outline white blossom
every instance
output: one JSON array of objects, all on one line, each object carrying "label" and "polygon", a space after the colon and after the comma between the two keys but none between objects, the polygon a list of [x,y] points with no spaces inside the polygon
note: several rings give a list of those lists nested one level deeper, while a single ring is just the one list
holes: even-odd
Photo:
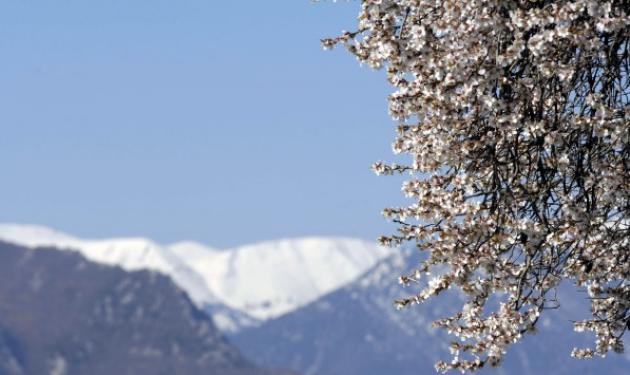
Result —
[{"label": "white blossom", "polygon": [[428,300],[450,288],[460,289],[468,298],[460,312],[434,323],[459,339],[451,345],[452,360],[438,362],[435,369],[470,371],[499,364],[509,347],[535,328],[540,316],[557,305],[554,290],[562,280],[570,280],[580,288],[586,288],[593,304],[590,318],[575,323],[575,330],[595,333],[595,347],[573,350],[572,357],[589,358],[623,350],[623,336],[630,325],[630,160],[630,6],[627,1],[573,0],[363,0],[357,30],[322,42],[327,49],[341,43],[367,66],[384,69],[395,91],[389,97],[389,114],[399,122],[393,152],[409,156],[408,165],[375,163],[372,169],[378,174],[410,174],[401,191],[412,202],[407,206],[384,209],[384,216],[400,225],[396,234],[379,238],[382,244],[396,246],[411,241],[426,255],[418,270],[398,280],[404,285],[418,285],[422,290],[395,303],[400,308]]}]

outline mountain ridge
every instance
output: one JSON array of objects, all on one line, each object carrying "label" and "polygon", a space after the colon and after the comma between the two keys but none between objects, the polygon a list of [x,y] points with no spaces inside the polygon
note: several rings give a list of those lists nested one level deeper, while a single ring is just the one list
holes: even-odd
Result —
[{"label": "mountain ridge", "polygon": [[[316,292],[313,299],[304,298],[291,309],[275,316],[268,315],[260,319],[243,312],[252,306],[244,305],[233,308],[220,301],[227,296],[218,294],[215,302],[205,305],[204,309],[241,352],[261,366],[275,368],[290,368],[306,375],[381,375],[385,373],[409,375],[434,373],[433,364],[437,359],[449,359],[448,342],[453,338],[429,327],[434,319],[447,316],[461,306],[463,300],[453,291],[448,291],[429,303],[398,311],[394,309],[393,301],[405,294],[414,292],[402,288],[397,282],[397,276],[416,267],[420,256],[410,248],[384,252],[375,251],[366,241],[350,242],[349,255],[339,246],[324,250],[317,238],[311,238],[312,243],[302,249],[290,240],[270,242],[228,250],[211,249],[197,243],[178,243],[167,248],[175,255],[189,254],[188,261],[181,263],[192,272],[204,272],[208,270],[235,278],[246,277],[241,286],[264,284],[268,273],[252,272],[248,267],[253,264],[268,272],[274,270],[285,275],[277,280],[270,276],[267,286],[291,293],[291,278],[298,276],[339,278],[335,271],[341,270],[347,279],[332,284],[334,288],[327,291],[323,285],[306,285]],[[571,345],[591,345],[591,337],[572,333],[570,319],[579,319],[575,312],[588,313],[588,306],[580,296],[574,294],[561,299],[563,309],[551,311],[540,319],[540,334],[526,336],[524,340],[511,348],[502,367],[492,371],[486,369],[481,373],[513,375],[534,375],[551,372],[555,375],[598,374],[602,371],[612,375],[625,375],[630,361],[630,355],[614,355],[605,360],[581,361],[569,359]],[[372,257],[353,264],[354,256],[359,258],[372,250]],[[319,248],[325,262],[309,252]],[[249,261],[243,268],[239,266],[239,256]],[[264,259],[270,248],[276,249],[273,257]],[[2,342],[8,340],[0,335],[0,359],[3,355]],[[0,240],[7,233],[0,224]],[[52,237],[64,239],[66,235],[57,233]],[[224,288],[225,293],[233,293],[234,289]],[[311,261],[315,263],[315,267],[304,266]],[[265,302],[262,298],[252,303]],[[347,265],[351,272],[343,271]],[[352,272],[361,273],[356,278]],[[215,290],[206,285],[214,295]],[[279,296],[283,293],[264,295]],[[289,264],[278,264],[279,260]]]},{"label": "mountain ridge", "polygon": [[181,242],[164,246],[144,238],[122,238],[91,240],[80,239],[46,227],[20,224],[0,224],[0,240],[29,247],[49,246],[78,251],[90,260],[101,263],[120,266],[127,270],[149,269],[171,276],[180,287],[190,294],[192,300],[199,306],[206,306],[221,328],[230,331],[238,330],[243,325],[250,325],[281,316],[310,303],[350,283],[379,261],[390,255],[391,251],[362,240],[342,237],[310,237],[261,242],[224,250],[215,249],[196,242]]},{"label": "mountain ridge", "polygon": [[52,248],[29,249],[0,241],[0,340],[0,373],[10,375],[41,374],[71,375],[78,374],[176,374],[273,375],[288,375],[290,372],[268,370],[255,366],[240,353],[213,324],[211,319],[193,304],[187,294],[177,287],[171,278],[152,271],[127,271],[120,268],[89,261],[80,254]]},{"label": "mountain ridge", "polygon": [[[402,288],[395,276],[413,270],[421,256],[412,249],[402,249],[394,255],[381,261],[355,281],[291,313],[228,336],[248,358],[263,366],[281,366],[299,371],[305,375],[344,375],[351,374],[372,375],[393,374],[402,375],[435,374],[434,363],[438,360],[450,360],[449,343],[455,339],[441,330],[432,328],[431,323],[436,319],[449,316],[462,306],[465,298],[455,290],[449,290],[429,302],[399,310],[395,309],[393,301],[401,296],[415,292],[417,288]],[[560,309],[545,311],[536,334],[527,334],[523,340],[510,348],[500,368],[483,369],[479,374],[500,375],[536,375],[543,374],[566,375],[580,374],[589,375],[627,375],[630,364],[630,354],[612,354],[606,359],[599,358],[587,361],[572,359],[570,353],[573,346],[591,346],[594,338],[590,335],[572,332],[571,321],[589,312],[588,302],[582,299],[572,286],[567,285],[559,291]]]}]

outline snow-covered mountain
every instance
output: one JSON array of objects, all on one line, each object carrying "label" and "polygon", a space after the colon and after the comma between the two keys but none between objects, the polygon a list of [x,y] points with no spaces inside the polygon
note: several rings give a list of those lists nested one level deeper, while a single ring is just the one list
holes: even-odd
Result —
[{"label": "snow-covered mountain", "polygon": [[297,375],[292,372],[269,370],[255,366],[238,351],[212,323],[208,316],[192,304],[186,293],[176,286],[171,278],[147,271],[128,271],[88,261],[78,253],[42,248],[35,250],[0,242],[0,375],[48,374],[67,375],[87,374],[94,375],[127,374],[142,375],[171,374],[185,375],[202,374],[241,375]]},{"label": "snow-covered mountain", "polygon": [[[309,238],[268,242],[224,250],[213,249],[194,242],[183,242],[164,247],[145,239],[82,240],[47,228],[0,224],[0,240],[35,247],[44,245],[77,250],[89,259],[97,262],[118,265],[127,270],[148,269],[169,275],[178,286],[187,291],[197,304],[211,314],[215,323],[245,355],[266,367],[291,368],[306,375],[387,374],[409,375],[434,373],[433,364],[436,360],[449,358],[448,339],[443,333],[430,328],[431,321],[447,315],[463,303],[459,295],[446,293],[431,303],[400,311],[394,310],[392,301],[407,292],[396,283],[396,276],[416,266],[417,258],[413,252],[387,250],[359,240],[339,238]],[[560,295],[561,309],[549,312],[541,321],[539,334],[529,335],[509,352],[504,365],[496,370],[485,370],[481,373],[520,375],[547,374],[598,374],[625,375],[630,365],[630,356],[612,355],[605,360],[578,361],[568,358],[572,345],[590,345],[592,336],[571,333],[570,321],[582,318],[589,310],[583,295],[575,293]]]},{"label": "snow-covered mountain", "polygon": [[283,315],[307,304],[353,281],[379,261],[391,254],[391,250],[377,246],[362,240],[343,238],[318,238],[314,237],[266,242],[222,251],[204,249],[198,244],[177,244],[169,247],[185,263],[205,278],[208,287],[217,298],[228,306],[263,321]]},{"label": "snow-covered mountain", "polygon": [[361,240],[344,238],[309,238],[273,241],[225,250],[216,250],[195,242],[183,242],[164,247],[144,238],[89,240],[81,239],[41,226],[10,224],[0,224],[0,240],[29,247],[48,246],[79,251],[88,259],[96,262],[119,266],[127,270],[147,269],[169,275],[179,287],[188,292],[192,300],[200,306],[209,308],[218,325],[227,330],[236,330],[241,326],[281,316],[304,306],[353,281],[382,259],[390,255],[392,251]]},{"label": "snow-covered mountain", "polygon": [[99,263],[118,266],[128,271],[143,270],[152,270],[170,276],[177,285],[188,293],[192,300],[199,304],[216,302],[215,298],[207,287],[204,279],[192,269],[169,249],[144,238],[132,238],[89,240],[80,239],[72,236],[46,227],[31,225],[7,224],[0,224],[0,240],[31,248],[47,246],[62,249],[78,251],[89,260]]}]

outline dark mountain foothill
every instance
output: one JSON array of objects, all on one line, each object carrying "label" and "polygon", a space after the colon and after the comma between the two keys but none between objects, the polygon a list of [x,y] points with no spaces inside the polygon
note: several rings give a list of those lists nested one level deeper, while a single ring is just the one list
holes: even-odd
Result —
[{"label": "dark mountain foothill", "polygon": [[89,262],[77,253],[50,249],[28,249],[0,242],[0,374],[42,374],[61,375],[84,374],[132,374],[137,375],[148,374],[281,375],[289,375],[288,372],[266,370],[255,367],[232,346],[216,328],[210,319],[193,305],[186,294],[176,287],[169,278],[150,271],[126,272],[119,268]]}]

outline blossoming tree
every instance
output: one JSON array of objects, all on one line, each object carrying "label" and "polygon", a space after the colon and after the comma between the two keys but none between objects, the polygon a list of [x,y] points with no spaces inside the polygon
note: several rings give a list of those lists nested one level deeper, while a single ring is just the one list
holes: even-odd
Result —
[{"label": "blossoming tree", "polygon": [[415,273],[399,278],[403,284],[419,283],[420,279],[434,270],[439,274],[413,295],[395,302],[400,307],[424,301],[450,288],[459,288],[467,297],[460,312],[434,323],[459,338],[451,344],[453,360],[436,364],[437,370],[475,370],[488,365],[498,365],[509,346],[534,329],[545,310],[557,307],[554,289],[566,279],[589,292],[592,308],[588,319],[574,323],[576,331],[593,331],[597,340],[593,348],[573,349],[573,357],[586,358],[623,350],[623,335],[630,326],[630,250],[629,246],[630,174],[630,0],[363,0],[357,30],[322,42],[327,49],[341,43],[365,65],[386,69],[389,82],[397,89],[389,98],[390,115],[399,122],[393,151],[410,155],[407,165],[376,163],[373,167],[378,174],[409,174],[402,191],[412,200],[409,206],[384,209],[384,215],[399,224],[397,234],[380,238],[381,243],[394,246],[412,241],[426,255]]}]

